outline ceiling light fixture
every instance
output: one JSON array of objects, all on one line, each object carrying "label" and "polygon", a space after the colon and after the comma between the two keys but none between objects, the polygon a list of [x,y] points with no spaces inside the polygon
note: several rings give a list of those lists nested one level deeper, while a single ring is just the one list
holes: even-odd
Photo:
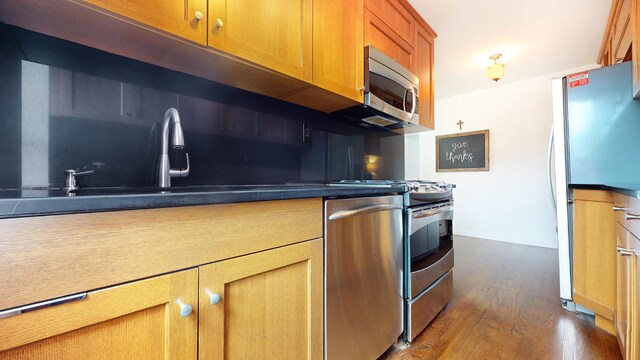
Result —
[{"label": "ceiling light fixture", "polygon": [[502,78],[504,74],[504,64],[496,62],[498,61],[498,59],[503,55],[499,54],[495,54],[491,56],[490,55],[489,59],[494,61],[494,64],[491,64],[488,69],[488,77],[494,81],[496,81],[496,82]]}]

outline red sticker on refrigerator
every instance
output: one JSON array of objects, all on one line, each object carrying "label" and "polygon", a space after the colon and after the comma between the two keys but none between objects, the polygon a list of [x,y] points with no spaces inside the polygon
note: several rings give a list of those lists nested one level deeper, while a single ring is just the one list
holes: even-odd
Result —
[{"label": "red sticker on refrigerator", "polygon": [[578,73],[567,76],[567,80],[569,84],[570,88],[572,88],[589,84],[589,76],[587,71],[586,71]]}]

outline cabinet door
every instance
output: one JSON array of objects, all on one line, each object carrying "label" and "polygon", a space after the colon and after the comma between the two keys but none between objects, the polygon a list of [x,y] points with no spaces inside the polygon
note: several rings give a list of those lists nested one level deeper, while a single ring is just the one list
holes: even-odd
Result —
[{"label": "cabinet door", "polygon": [[322,239],[318,239],[232,259],[200,267],[200,304],[199,359],[321,359],[323,355],[323,251]]},{"label": "cabinet door", "polygon": [[625,353],[631,355],[626,358],[629,359],[640,359],[640,286],[637,285],[640,278],[640,241],[633,234],[629,233],[630,246],[633,251],[633,256],[631,260],[631,275],[629,291],[631,292],[630,301],[631,299],[630,313],[628,314],[630,331],[628,344]]},{"label": "cabinet door", "polygon": [[415,72],[419,79],[419,117],[421,125],[431,129],[435,128],[434,117],[433,65],[434,47],[433,36],[425,29],[421,26],[417,26],[415,48]]},{"label": "cabinet door", "polygon": [[[366,0],[365,6],[382,21],[389,26],[389,28],[403,39],[410,44],[414,44],[414,29],[416,22],[411,14],[399,0]],[[403,2],[408,6],[410,6],[407,2]]]},{"label": "cabinet door", "polygon": [[312,0],[209,0],[209,30],[208,45],[287,75],[310,82],[312,77]]},{"label": "cabinet door", "polygon": [[[631,294],[630,290],[631,286],[631,257],[618,251],[616,258],[616,297],[615,320],[615,325],[616,333],[623,357],[630,360],[630,350],[628,343],[630,332],[630,325],[628,321],[631,314],[630,307],[631,304],[630,299]],[[628,232],[620,224],[616,223],[616,243],[619,248],[628,249]]]},{"label": "cabinet door", "polygon": [[574,194],[573,231],[573,298],[575,302],[595,312],[596,316],[596,325],[614,334],[612,323],[615,304],[615,245],[615,224],[611,192],[606,191],[575,189]]},{"label": "cabinet door", "polygon": [[313,84],[359,102],[363,102],[363,76],[364,58],[363,35],[363,14],[364,8],[362,0],[314,0],[313,7]]},{"label": "cabinet door", "polygon": [[193,312],[197,311],[197,268],[172,274],[90,292],[83,299],[0,319],[0,360],[37,359],[181,359],[197,359],[197,313],[181,316],[181,304],[193,306]]},{"label": "cabinet door", "polygon": [[634,98],[640,98],[640,6],[639,4],[640,0],[631,0],[632,2],[631,12],[632,34],[632,50],[633,72],[633,92]]},{"label": "cabinet door", "polygon": [[[206,0],[185,0],[181,1],[167,0],[156,0],[152,2],[144,0],[83,0],[87,2],[148,25],[201,44],[206,46],[206,31],[207,27],[206,20]],[[201,19],[196,18],[196,12],[202,13]]]},{"label": "cabinet door", "polygon": [[395,60],[408,69],[412,69],[412,63],[413,47],[405,40],[398,35],[386,24],[379,18],[369,10],[365,9],[365,46],[370,45],[381,51]]}]

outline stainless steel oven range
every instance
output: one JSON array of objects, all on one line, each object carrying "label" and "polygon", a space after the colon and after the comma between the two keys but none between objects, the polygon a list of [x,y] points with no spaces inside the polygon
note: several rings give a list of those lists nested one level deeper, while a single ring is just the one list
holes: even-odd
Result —
[{"label": "stainless steel oven range", "polygon": [[409,205],[405,211],[405,281],[404,285],[405,305],[405,325],[404,340],[411,341],[426,327],[450,300],[452,296],[454,255],[453,246],[453,204],[452,191],[453,185],[440,182],[408,181],[408,187]]}]

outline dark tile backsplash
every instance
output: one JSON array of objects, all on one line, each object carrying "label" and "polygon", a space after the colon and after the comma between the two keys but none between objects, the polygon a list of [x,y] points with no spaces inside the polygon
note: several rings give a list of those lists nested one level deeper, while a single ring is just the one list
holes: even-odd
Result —
[{"label": "dark tile backsplash", "polygon": [[[273,184],[295,182],[320,182],[350,178],[402,178],[404,168],[404,137],[368,131],[340,123],[326,114],[270,98],[24,30],[0,24],[0,84],[0,160],[3,170],[0,176],[0,189],[64,186],[64,169],[92,170],[96,172],[78,178],[79,185],[86,187],[154,187],[157,180],[157,165],[161,144],[161,120],[168,107],[178,108],[185,136],[185,150],[171,150],[171,164],[185,167],[184,152],[189,152],[191,172],[187,178],[172,178],[173,186],[232,184]],[[309,123],[314,129],[312,143],[302,143],[302,123]]]}]

